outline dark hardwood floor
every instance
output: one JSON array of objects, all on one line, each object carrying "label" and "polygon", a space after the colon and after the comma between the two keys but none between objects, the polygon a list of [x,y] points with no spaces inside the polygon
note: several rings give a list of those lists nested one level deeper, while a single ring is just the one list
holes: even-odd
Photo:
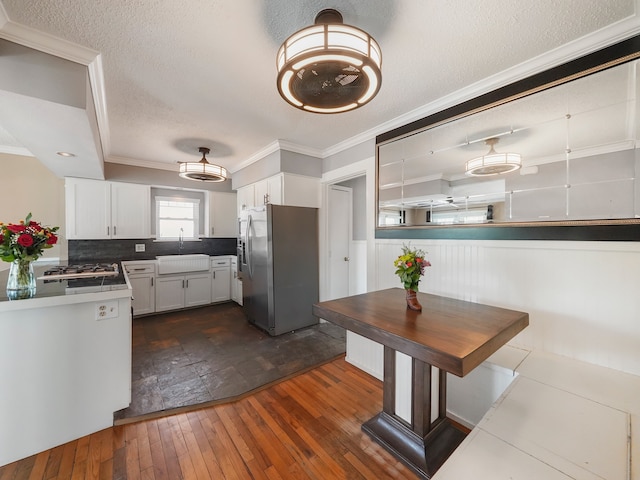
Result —
[{"label": "dark hardwood floor", "polygon": [[382,383],[352,366],[340,358],[234,401],[184,413],[112,427],[0,468],[0,480],[55,479],[126,479],[171,480],[186,479],[318,480],[337,479],[415,479],[415,474],[361,432],[361,424],[382,409]]},{"label": "dark hardwood floor", "polygon": [[230,302],[221,304],[137,318],[133,319],[132,400],[130,407],[115,414],[116,424],[159,416],[229,400],[331,360],[345,353],[345,330],[328,322],[273,337],[248,323],[239,305]]}]

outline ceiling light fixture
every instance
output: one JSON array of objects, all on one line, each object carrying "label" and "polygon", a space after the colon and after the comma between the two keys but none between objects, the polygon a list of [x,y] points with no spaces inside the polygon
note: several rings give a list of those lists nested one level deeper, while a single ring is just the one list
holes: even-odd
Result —
[{"label": "ceiling light fixture", "polygon": [[209,163],[206,158],[206,154],[210,153],[210,149],[206,147],[199,147],[199,152],[203,153],[202,158],[199,162],[180,162],[179,176],[187,179],[208,182],[220,182],[226,180],[227,176],[227,170],[223,167]]},{"label": "ceiling light fixture", "polygon": [[497,153],[493,146],[498,143],[499,138],[489,138],[484,142],[491,147],[489,152],[485,155],[473,159],[466,162],[465,167],[465,171],[467,175],[476,176],[486,176],[499,174],[503,174],[514,171],[520,168],[522,164],[521,159],[521,155],[516,153]]},{"label": "ceiling light fixture", "polygon": [[367,33],[355,27],[343,24],[343,17],[336,9],[326,9],[317,14],[314,25],[303,29],[290,36],[280,48],[277,55],[278,91],[285,100],[296,108],[315,113],[340,113],[355,109],[368,103],[379,91],[381,84],[381,50],[376,41]]}]

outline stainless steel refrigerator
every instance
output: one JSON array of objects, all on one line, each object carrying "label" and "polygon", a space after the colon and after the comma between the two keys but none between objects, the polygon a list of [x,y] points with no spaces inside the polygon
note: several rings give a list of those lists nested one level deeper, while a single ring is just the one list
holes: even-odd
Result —
[{"label": "stainless steel refrigerator", "polygon": [[240,260],[243,291],[243,309],[249,322],[275,336],[318,323],[318,319],[312,315],[312,305],[318,301],[319,280],[318,217],[318,210],[313,208],[273,205],[269,204],[243,211],[240,221]]}]

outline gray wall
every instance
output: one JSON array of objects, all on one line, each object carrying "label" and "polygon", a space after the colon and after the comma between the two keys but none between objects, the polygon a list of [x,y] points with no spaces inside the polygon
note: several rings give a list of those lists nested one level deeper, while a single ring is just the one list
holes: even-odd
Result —
[{"label": "gray wall", "polygon": [[372,138],[361,143],[323,159],[322,168],[322,172],[325,173],[351,164],[375,156],[375,138]]},{"label": "gray wall", "polygon": [[87,104],[87,67],[78,63],[74,62],[5,40],[0,39],[0,90],[10,91],[25,96],[37,98],[56,103],[84,109]]},{"label": "gray wall", "polygon": [[280,149],[270,154],[238,171],[233,174],[233,188],[237,189],[275,175],[282,172],[314,177],[322,177],[322,160],[318,158],[303,154]]},{"label": "gray wall", "polygon": [[366,240],[366,176],[362,176],[339,183],[338,185],[348,187],[352,189],[353,205],[353,225],[352,230],[353,240]]},{"label": "gray wall", "polygon": [[105,180],[129,183],[174,187],[203,190],[226,192],[232,192],[232,182],[228,179],[223,182],[203,182],[184,179],[178,176],[178,164],[175,165],[175,172],[168,170],[141,167],[105,162]]}]

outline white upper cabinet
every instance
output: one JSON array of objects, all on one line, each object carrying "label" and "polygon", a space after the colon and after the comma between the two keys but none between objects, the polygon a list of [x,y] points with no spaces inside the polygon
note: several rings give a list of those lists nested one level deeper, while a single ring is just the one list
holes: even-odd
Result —
[{"label": "white upper cabinet", "polygon": [[112,227],[111,238],[125,239],[146,238],[150,238],[150,186],[134,184],[109,182],[111,183],[111,223]]},{"label": "white upper cabinet", "polygon": [[68,239],[141,239],[150,237],[150,186],[144,185],[132,184],[73,178],[67,178],[65,182],[66,232]]},{"label": "white upper cabinet", "polygon": [[209,228],[206,237],[237,237],[239,233],[238,230],[237,204],[236,193],[216,192],[209,192]]},{"label": "white upper cabinet", "polygon": [[255,184],[251,184],[237,189],[237,212],[239,213],[243,210],[251,208],[256,206],[255,199]]},{"label": "white upper cabinet", "polygon": [[104,181],[86,180],[67,178],[65,182],[66,235],[68,239],[99,239],[110,238],[110,228],[111,224],[110,213],[110,184]]},{"label": "white upper cabinet", "polygon": [[269,203],[277,205],[284,205],[320,208],[320,179],[318,178],[285,173],[281,173],[238,189],[238,212],[244,209],[263,205]]}]

